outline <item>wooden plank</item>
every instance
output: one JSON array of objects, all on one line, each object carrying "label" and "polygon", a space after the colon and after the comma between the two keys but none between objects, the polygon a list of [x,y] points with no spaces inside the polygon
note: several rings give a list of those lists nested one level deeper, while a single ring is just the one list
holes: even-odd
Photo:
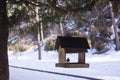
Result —
[{"label": "wooden plank", "polygon": [[86,64],[74,63],[56,63],[55,66],[58,67],[71,68],[88,68],[89,66],[89,64],[85,63]]},{"label": "wooden plank", "polygon": [[84,65],[85,61],[85,53],[78,53],[78,63],[83,63]]}]

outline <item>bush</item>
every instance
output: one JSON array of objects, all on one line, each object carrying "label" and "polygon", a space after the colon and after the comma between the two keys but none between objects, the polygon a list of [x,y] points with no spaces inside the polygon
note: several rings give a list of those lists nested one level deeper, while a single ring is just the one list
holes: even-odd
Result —
[{"label": "bush", "polygon": [[29,46],[25,45],[20,45],[22,44],[22,40],[18,40],[15,44],[9,44],[8,46],[8,50],[17,52],[21,52],[25,51],[29,49]]},{"label": "bush", "polygon": [[19,48],[19,52],[23,52],[28,50],[29,48],[29,46],[23,45],[25,46],[20,46]]},{"label": "bush", "polygon": [[92,54],[101,54],[110,49],[110,47],[108,47],[110,42],[110,40],[106,38],[107,39],[100,37],[92,37],[94,38],[90,38],[92,39],[91,43],[91,47],[96,49],[97,51],[94,53]]},{"label": "bush", "polygon": [[45,45],[45,49],[46,51],[50,51],[54,50],[55,44],[55,39],[50,39],[46,41]]},{"label": "bush", "polygon": [[11,43],[9,46],[8,44],[8,49],[9,51],[13,51],[14,49],[14,47]]},{"label": "bush", "polygon": [[77,30],[72,30],[66,33],[67,37],[68,36],[80,37],[84,37],[86,35],[84,33]]}]

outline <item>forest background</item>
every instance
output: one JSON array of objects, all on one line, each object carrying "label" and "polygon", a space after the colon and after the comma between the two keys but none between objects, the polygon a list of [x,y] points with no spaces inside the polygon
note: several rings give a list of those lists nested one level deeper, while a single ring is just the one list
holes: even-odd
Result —
[{"label": "forest background", "polygon": [[[72,0],[68,1],[68,0],[65,1],[63,0],[16,0],[1,0],[0,3],[0,35],[0,55],[1,53],[0,60],[0,79],[3,80],[9,80],[9,73],[8,62],[7,49],[12,50],[19,51],[23,51],[27,49],[31,43],[31,41],[26,40],[22,42],[22,41],[25,37],[23,36],[27,35],[31,35],[34,37],[32,41],[34,45],[35,44],[38,45],[38,51],[40,55],[40,46],[45,45],[45,50],[53,50],[55,39],[55,37],[51,39],[44,43],[44,39],[49,36],[50,36],[51,33],[55,33],[57,37],[58,36],[73,36],[86,37],[88,40],[90,44],[91,48],[96,49],[96,52],[93,54],[99,54],[109,50],[111,46],[114,46],[110,44],[112,43],[116,44],[115,45],[115,49],[118,50],[120,49],[119,39],[120,33],[119,31],[120,27],[120,0],[83,0],[75,0],[77,1]],[[24,47],[20,44],[24,42],[28,45]],[[39,54],[39,59],[41,58]],[[9,38],[8,36],[9,33]]]}]

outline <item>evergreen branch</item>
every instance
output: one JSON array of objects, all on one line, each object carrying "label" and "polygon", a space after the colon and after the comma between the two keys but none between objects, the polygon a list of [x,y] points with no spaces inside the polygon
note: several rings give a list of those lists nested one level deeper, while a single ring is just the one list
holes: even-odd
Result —
[{"label": "evergreen branch", "polygon": [[57,3],[55,1],[57,0],[50,1],[52,0],[47,0],[48,4],[49,7],[57,11],[58,12],[62,13],[63,14],[67,14],[67,11],[61,8],[56,6],[57,5],[53,3]]},{"label": "evergreen branch", "polygon": [[94,5],[95,5],[96,1],[97,0],[92,0],[91,3],[87,4],[86,5],[86,6],[78,8],[73,9],[69,9],[69,10],[61,8],[56,6],[57,5],[53,3],[57,3],[55,1],[57,0],[50,1],[52,0],[47,0],[49,7],[50,7],[58,12],[62,13],[63,14],[74,13],[75,14],[81,11],[84,11],[91,10]]},{"label": "evergreen branch", "polygon": [[47,4],[40,2],[39,2],[35,0],[16,0],[18,1],[14,0],[9,1],[6,3],[10,4],[17,4],[22,3],[29,4],[40,7],[45,6],[49,6]]}]

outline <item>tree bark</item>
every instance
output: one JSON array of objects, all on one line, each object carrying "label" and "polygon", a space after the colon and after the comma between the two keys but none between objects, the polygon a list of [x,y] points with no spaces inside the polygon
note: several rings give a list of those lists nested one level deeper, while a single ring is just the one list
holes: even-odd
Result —
[{"label": "tree bark", "polygon": [[8,59],[7,48],[8,34],[8,20],[6,8],[6,0],[0,0],[0,80],[9,80],[9,72]]}]

